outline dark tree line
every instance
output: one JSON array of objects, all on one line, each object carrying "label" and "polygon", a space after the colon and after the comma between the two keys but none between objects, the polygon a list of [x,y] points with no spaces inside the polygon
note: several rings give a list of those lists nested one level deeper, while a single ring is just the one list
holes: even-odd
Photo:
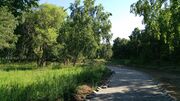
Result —
[{"label": "dark tree line", "polygon": [[38,66],[42,66],[46,64],[46,61],[54,61],[63,62],[65,65],[71,62],[75,65],[79,61],[86,59],[104,58],[109,60],[112,55],[112,52],[110,42],[112,35],[110,32],[111,26],[111,22],[109,18],[112,14],[104,11],[103,5],[95,5],[95,0],[84,0],[82,4],[80,0],[77,0],[69,6],[70,14],[69,16],[65,9],[51,4],[45,4],[39,5],[39,0],[1,0],[0,3],[0,53],[1,61],[37,61]]},{"label": "dark tree line", "polygon": [[145,25],[145,29],[141,30],[137,28],[136,27],[130,36],[129,35],[130,40],[122,39],[118,38],[114,40],[113,50],[114,54],[114,58],[123,59],[130,59],[135,61],[138,60],[142,62],[140,63],[147,63],[154,62],[160,64],[158,63],[164,62],[179,63],[180,61],[180,1],[178,0],[140,0],[135,3],[131,5],[131,12],[135,14],[143,17],[143,24]]}]

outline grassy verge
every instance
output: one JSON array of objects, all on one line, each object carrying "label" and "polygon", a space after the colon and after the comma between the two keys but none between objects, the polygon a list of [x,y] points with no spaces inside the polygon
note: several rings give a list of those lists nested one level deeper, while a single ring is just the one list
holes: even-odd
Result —
[{"label": "grassy verge", "polygon": [[[109,74],[111,72],[103,65],[87,65],[89,66],[84,66],[70,67],[59,69],[48,69],[50,68],[42,69],[34,69],[23,71],[25,70],[17,70],[4,71],[4,69],[0,69],[0,100],[3,101],[57,101],[55,100],[62,101],[70,101],[74,100],[73,96],[74,96],[75,89],[80,85],[87,84],[93,86],[95,86],[99,84],[102,79],[103,78]],[[20,65],[18,65],[18,68],[20,68]],[[11,68],[9,67],[3,67],[6,68]],[[21,67],[24,68],[24,65]]]},{"label": "grassy verge", "polygon": [[180,65],[176,64],[168,63],[164,62],[158,63],[153,62],[145,63],[141,63],[143,62],[136,60],[132,60],[134,61],[127,59],[122,59],[120,60],[112,60],[107,63],[109,65],[123,65],[135,67],[141,68],[149,70],[154,70],[163,72],[174,73],[178,73],[176,74],[180,73]]}]

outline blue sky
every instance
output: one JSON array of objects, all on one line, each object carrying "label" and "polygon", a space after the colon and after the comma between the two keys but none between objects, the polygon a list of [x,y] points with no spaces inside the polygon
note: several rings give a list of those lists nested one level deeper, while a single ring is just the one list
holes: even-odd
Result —
[{"label": "blue sky", "polygon": [[[135,17],[135,15],[130,13],[130,6],[131,4],[136,2],[138,0],[96,0],[96,4],[97,4],[101,3],[104,7],[106,9],[104,10],[112,13],[112,17],[110,18],[112,23],[112,28],[111,30],[113,34],[113,39],[117,38],[115,37],[127,38],[131,33],[135,27],[140,27],[138,28],[143,29],[144,27],[144,25],[142,25],[142,18],[140,17]],[[69,7],[69,4],[74,2],[74,0],[40,0],[40,3],[48,3],[55,4],[61,6],[65,8]]]}]

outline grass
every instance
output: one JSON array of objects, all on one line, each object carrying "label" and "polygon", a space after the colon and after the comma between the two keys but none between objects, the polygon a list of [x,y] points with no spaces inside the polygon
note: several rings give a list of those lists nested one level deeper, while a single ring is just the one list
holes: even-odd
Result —
[{"label": "grass", "polygon": [[35,63],[7,63],[3,64],[0,64],[0,70],[7,71],[21,70],[25,70],[23,71],[27,70],[30,70],[37,69],[37,67]]},{"label": "grass", "polygon": [[144,63],[141,61],[140,61],[137,59],[132,60],[128,59],[118,59],[120,60],[116,59],[115,61],[115,59],[110,61],[106,64],[111,65],[124,65],[128,66],[141,68],[149,70],[154,70],[166,72],[173,73],[180,73],[180,65],[178,64],[174,64],[166,62],[156,63],[154,62]]},{"label": "grass", "polygon": [[[37,68],[33,66],[35,65],[26,64],[28,65],[19,64],[15,64],[10,66],[6,64],[4,64],[0,66],[0,100],[3,101],[54,101],[58,100],[63,101],[70,101],[74,100],[73,96],[76,88],[80,85],[86,84],[90,85],[95,86],[99,84],[103,77],[107,76],[109,74],[109,70],[103,65],[93,65],[87,66],[81,67],[83,66],[74,67],[70,67],[59,69],[51,69],[54,67],[48,66],[47,68],[43,69],[35,69]],[[25,70],[18,69],[12,70],[8,70],[7,72],[7,68],[30,68],[32,69]]]}]

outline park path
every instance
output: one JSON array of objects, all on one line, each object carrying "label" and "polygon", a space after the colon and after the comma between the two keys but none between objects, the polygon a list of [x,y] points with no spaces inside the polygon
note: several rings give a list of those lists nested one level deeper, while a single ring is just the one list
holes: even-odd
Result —
[{"label": "park path", "polygon": [[100,91],[96,92],[95,97],[90,100],[91,101],[173,101],[161,91],[157,85],[157,83],[155,83],[151,77],[146,74],[145,73],[130,69],[127,68],[123,66],[118,67],[114,67],[110,66],[111,67],[107,67],[116,73],[111,77],[109,82],[108,85],[109,87],[105,89],[101,89]]}]

